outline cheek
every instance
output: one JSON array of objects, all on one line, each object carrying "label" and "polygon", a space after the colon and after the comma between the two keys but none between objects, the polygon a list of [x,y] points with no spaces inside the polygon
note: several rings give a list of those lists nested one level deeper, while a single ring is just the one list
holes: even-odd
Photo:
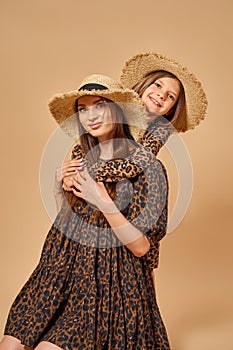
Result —
[{"label": "cheek", "polygon": [[145,101],[148,96],[149,95],[155,92],[156,92],[156,90],[153,85],[150,85],[150,86],[146,88],[146,89],[143,93],[141,97],[142,101]]},{"label": "cheek", "polygon": [[80,117],[79,115],[79,121],[82,126],[85,127],[86,118],[82,116]]},{"label": "cheek", "polygon": [[102,116],[105,122],[108,123],[113,123],[113,119],[110,111],[106,111]]},{"label": "cheek", "polygon": [[144,104],[145,104],[146,100],[146,96],[147,96],[146,92],[148,90],[145,90],[145,92],[142,94],[141,99]]},{"label": "cheek", "polygon": [[170,104],[170,108],[174,107],[177,101],[178,100],[174,101],[171,101]]},{"label": "cheek", "polygon": [[114,124],[110,124],[109,127],[109,133],[112,133],[114,131],[115,127],[115,125]]}]

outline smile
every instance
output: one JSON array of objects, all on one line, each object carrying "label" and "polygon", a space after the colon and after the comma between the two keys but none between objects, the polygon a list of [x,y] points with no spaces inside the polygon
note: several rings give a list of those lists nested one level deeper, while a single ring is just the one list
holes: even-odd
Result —
[{"label": "smile", "polygon": [[94,123],[88,125],[89,128],[94,130],[99,128],[102,124],[101,122],[98,122]]},{"label": "smile", "polygon": [[150,99],[156,106],[161,107],[163,106],[156,100],[152,97],[149,97]]}]

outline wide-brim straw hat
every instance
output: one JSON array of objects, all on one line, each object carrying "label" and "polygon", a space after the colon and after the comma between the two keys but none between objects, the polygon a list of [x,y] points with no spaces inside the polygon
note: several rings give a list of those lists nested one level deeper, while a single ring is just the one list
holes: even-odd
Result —
[{"label": "wide-brim straw hat", "polygon": [[178,118],[174,124],[177,131],[185,131],[195,128],[206,116],[207,104],[207,99],[203,88],[199,80],[191,73],[187,67],[185,67],[175,60],[154,52],[150,52],[146,53],[141,53],[132,57],[125,62],[120,79],[122,86],[126,88],[132,88],[150,73],[157,71],[166,71],[175,75],[181,82],[184,88],[186,101],[187,118],[185,130],[184,130],[182,121]]},{"label": "wide-brim straw hat", "polygon": [[50,112],[56,121],[67,134],[76,140],[80,136],[79,133],[77,121],[76,100],[81,97],[86,95],[93,96],[100,96],[116,103],[121,107],[124,113],[125,119],[130,128],[132,134],[136,139],[140,137],[146,127],[146,114],[145,109],[139,96],[134,90],[122,87],[120,83],[107,76],[98,74],[92,74],[85,77],[78,88],[67,93],[57,94],[50,99],[48,104]]}]

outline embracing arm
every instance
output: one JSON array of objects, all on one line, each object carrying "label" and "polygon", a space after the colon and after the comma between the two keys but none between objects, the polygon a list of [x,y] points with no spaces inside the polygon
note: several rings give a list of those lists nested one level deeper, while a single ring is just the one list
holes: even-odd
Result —
[{"label": "embracing arm", "polygon": [[118,181],[124,178],[131,178],[135,177],[135,174],[138,174],[145,170],[149,165],[154,160],[162,146],[164,145],[170,136],[174,131],[174,127],[170,123],[166,123],[161,121],[156,123],[153,121],[138,142],[138,147],[132,155],[125,158],[119,158],[111,160],[107,160],[100,168],[99,164],[95,164],[91,167],[91,171],[95,177],[96,181],[104,182],[113,181]]},{"label": "embracing arm", "polygon": [[115,234],[118,238],[135,256],[140,257],[146,254],[149,250],[150,244],[146,236],[126,219],[122,213],[119,210],[108,194],[106,189],[103,183],[96,183],[90,176],[86,170],[82,171],[84,172],[78,174],[78,181],[75,179],[73,179],[75,188],[73,189],[73,193],[78,197],[82,198],[93,204],[102,212]]}]

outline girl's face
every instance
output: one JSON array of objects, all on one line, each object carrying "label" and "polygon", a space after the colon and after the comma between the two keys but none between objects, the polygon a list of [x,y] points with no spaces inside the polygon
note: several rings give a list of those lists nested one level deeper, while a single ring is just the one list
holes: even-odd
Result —
[{"label": "girl's face", "polygon": [[80,122],[86,131],[94,137],[97,137],[99,141],[104,141],[110,139],[112,133],[114,129],[114,125],[110,109],[108,104],[102,97],[98,96],[91,96],[87,95],[79,98],[78,101],[78,108],[79,118]]},{"label": "girl's face", "polygon": [[179,97],[180,89],[179,83],[176,79],[168,77],[163,77],[158,79],[146,89],[142,95],[142,100],[147,109],[149,113],[149,121],[153,120],[158,116],[163,115],[167,115],[172,108],[176,103]]}]

